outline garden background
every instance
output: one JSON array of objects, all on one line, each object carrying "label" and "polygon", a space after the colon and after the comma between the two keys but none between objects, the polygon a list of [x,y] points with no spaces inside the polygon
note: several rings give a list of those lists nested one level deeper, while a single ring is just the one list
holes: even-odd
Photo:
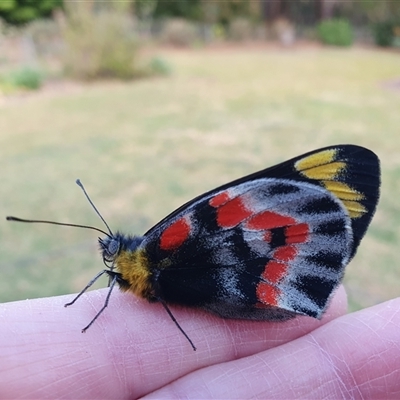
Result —
[{"label": "garden background", "polygon": [[4,218],[0,226],[0,258],[1,262],[0,301],[7,301],[78,292],[103,266],[97,250],[97,234],[90,231],[52,226],[11,223],[5,221],[5,215],[51,220],[104,227],[74,182],[79,177],[113,231],[141,234],[184,202],[216,186],[316,148],[339,143],[354,143],[370,148],[380,156],[382,163],[382,194],[377,213],[356,257],[347,268],[345,282],[352,311],[399,296],[398,284],[400,267],[398,263],[400,176],[400,1],[394,1],[194,1],[174,1],[80,2],[52,0],[34,2],[12,0],[0,2],[1,31],[0,44],[0,174],[1,186],[0,205]]}]

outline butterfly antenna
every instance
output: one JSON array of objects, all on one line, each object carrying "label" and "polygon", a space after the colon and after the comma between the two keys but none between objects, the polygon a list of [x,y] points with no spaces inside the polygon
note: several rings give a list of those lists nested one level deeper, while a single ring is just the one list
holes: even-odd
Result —
[{"label": "butterfly antenna", "polygon": [[80,180],[81,179],[77,179],[76,182],[77,185],[81,188],[85,195],[87,199],[97,214],[103,222],[107,228],[109,232],[109,235],[113,236],[113,234],[110,228],[107,223],[98,210],[90,198],[85,189],[83,185]]},{"label": "butterfly antenna", "polygon": [[24,219],[12,216],[7,216],[6,219],[7,221],[11,221],[29,223],[40,223],[58,225],[62,226],[66,226],[82,228],[94,230],[102,233],[107,236],[110,236],[110,234],[102,230],[95,227],[85,225],[66,223],[44,220],[36,220]]},{"label": "butterfly antenna", "polygon": [[75,227],[89,229],[97,231],[109,237],[114,236],[110,228],[107,223],[98,210],[88,195],[83,185],[79,179],[77,179],[76,182],[80,188],[81,188],[92,207],[108,229],[108,233],[98,228],[90,226],[77,224],[66,223],[44,220],[38,220],[24,219],[12,216],[7,216],[5,220],[12,221],[30,223],[41,223],[65,226]]}]

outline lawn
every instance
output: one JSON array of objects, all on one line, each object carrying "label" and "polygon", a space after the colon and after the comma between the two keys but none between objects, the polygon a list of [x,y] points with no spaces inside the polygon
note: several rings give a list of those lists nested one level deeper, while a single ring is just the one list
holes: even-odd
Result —
[{"label": "lawn", "polygon": [[[75,183],[75,178],[80,178],[97,206],[113,230],[141,234],[172,210],[191,198],[218,185],[313,149],[331,144],[352,143],[367,146],[381,157],[383,174],[382,196],[375,218],[354,259],[348,267],[345,281],[351,309],[358,309],[399,295],[400,266],[397,258],[400,218],[400,54],[368,49],[301,48],[293,50],[266,49],[250,48],[163,51],[162,56],[171,64],[173,72],[171,76],[125,83],[109,82],[87,85],[57,86],[37,93],[10,99],[0,99],[1,185],[0,208],[4,215],[53,220],[104,227]],[[6,301],[77,292],[103,266],[97,250],[97,236],[95,232],[53,226],[10,223],[3,220],[0,226],[1,244],[1,262],[0,301]]]}]

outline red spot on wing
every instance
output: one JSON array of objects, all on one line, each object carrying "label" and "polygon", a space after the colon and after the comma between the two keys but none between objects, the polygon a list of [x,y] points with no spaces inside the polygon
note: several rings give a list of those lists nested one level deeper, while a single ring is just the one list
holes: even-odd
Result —
[{"label": "red spot on wing", "polygon": [[303,243],[307,241],[308,239],[309,232],[309,228],[308,224],[304,223],[300,223],[302,224],[293,225],[286,228],[285,233],[286,239],[286,243],[290,244],[297,243]]},{"label": "red spot on wing", "polygon": [[220,227],[225,228],[231,228],[237,225],[247,218],[252,215],[252,211],[246,208],[242,198],[239,196],[224,204],[217,209],[217,222]]},{"label": "red spot on wing", "polygon": [[276,228],[289,225],[292,225],[296,223],[295,219],[291,217],[282,215],[269,211],[264,211],[257,214],[250,219],[246,224],[245,228],[253,230],[263,230]]},{"label": "red spot on wing", "polygon": [[[276,249],[273,254],[273,259],[267,263],[263,272],[261,278],[273,284],[277,284],[287,275],[289,267],[289,262],[295,259],[298,252],[295,246],[283,246]],[[264,282],[260,282],[259,286],[262,284],[267,284]],[[261,301],[259,296],[257,291],[257,296],[259,299]]]},{"label": "red spot on wing", "polygon": [[293,260],[296,256],[298,252],[295,246],[281,246],[275,250],[273,254],[273,258],[280,261],[289,261]]},{"label": "red spot on wing", "polygon": [[257,286],[256,293],[258,299],[261,303],[272,306],[278,306],[278,300],[280,296],[281,292],[279,289],[269,284],[264,282],[260,282]]},{"label": "red spot on wing", "polygon": [[268,262],[264,271],[262,275],[262,278],[272,283],[276,284],[286,275],[288,267],[287,264],[281,262],[273,261],[273,260]]},{"label": "red spot on wing", "polygon": [[191,232],[191,228],[189,224],[184,217],[176,221],[163,231],[160,238],[160,246],[162,250],[172,250],[176,249],[185,242],[189,236],[190,232]]},{"label": "red spot on wing", "polygon": [[217,208],[226,203],[230,200],[229,194],[226,192],[222,192],[217,195],[213,197],[209,200],[209,204],[213,207]]}]

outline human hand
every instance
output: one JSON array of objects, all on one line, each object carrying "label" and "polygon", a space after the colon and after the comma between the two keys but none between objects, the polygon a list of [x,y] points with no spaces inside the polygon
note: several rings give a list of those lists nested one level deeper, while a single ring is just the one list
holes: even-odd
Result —
[{"label": "human hand", "polygon": [[0,398],[108,398],[129,399],[141,397],[154,398],[230,398],[400,398],[400,298],[345,316],[346,301],[344,290],[339,288],[329,308],[321,322],[304,316],[282,323],[224,320],[201,311],[176,307],[170,307],[178,321],[197,347],[196,353],[159,304],[150,304],[127,293],[113,292],[109,307],[85,334],[80,331],[93,317],[103,304],[108,289],[90,292],[82,297],[75,305],[66,309],[62,305],[72,299],[73,295],[0,304]]}]

